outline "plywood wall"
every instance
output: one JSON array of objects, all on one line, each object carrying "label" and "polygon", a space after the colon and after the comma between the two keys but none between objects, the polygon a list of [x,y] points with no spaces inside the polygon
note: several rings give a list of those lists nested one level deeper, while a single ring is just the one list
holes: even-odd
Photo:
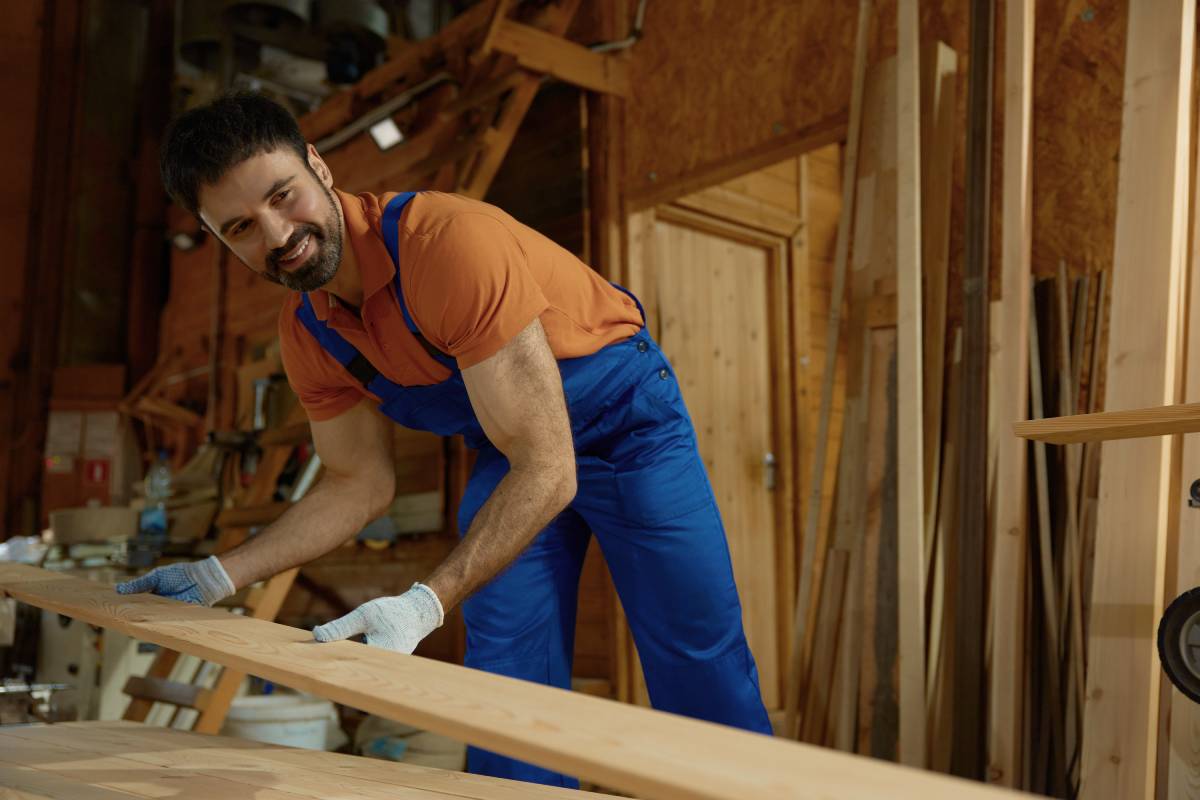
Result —
[{"label": "plywood wall", "polygon": [[[644,37],[631,52],[635,100],[626,106],[627,134],[624,178],[627,200],[639,208],[644,197],[656,202],[670,199],[671,187],[680,186],[679,195],[728,178],[728,166],[843,125],[847,113],[856,3],[760,0],[726,3],[709,0],[657,0],[647,5]],[[1112,253],[1124,46],[1128,0],[1053,0],[1037,3],[1034,113],[1034,264],[1037,272],[1049,275],[1063,258],[1075,272],[1085,264],[1107,265]],[[921,4],[921,38],[943,40],[960,54],[959,119],[964,121],[969,4],[956,0],[932,0]],[[868,61],[877,62],[895,51],[895,0],[877,2]],[[958,275],[962,258],[960,202],[952,215],[951,272]],[[1001,103],[996,102],[994,144],[998,160],[1002,129]],[[1002,64],[1003,15],[997,12],[996,57]],[[995,219],[999,217],[999,181],[994,182]],[[962,193],[962,167],[956,167],[956,195]],[[999,242],[998,224],[993,231],[993,242]],[[997,99],[1003,87],[997,74]]]}]

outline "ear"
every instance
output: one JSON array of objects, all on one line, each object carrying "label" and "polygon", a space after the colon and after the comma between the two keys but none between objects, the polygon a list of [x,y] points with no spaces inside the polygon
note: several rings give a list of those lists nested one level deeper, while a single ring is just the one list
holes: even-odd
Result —
[{"label": "ear", "polygon": [[325,186],[331,189],[333,185],[332,173],[328,166],[320,156],[314,145],[310,143],[307,146],[308,158],[307,158],[309,166]]}]

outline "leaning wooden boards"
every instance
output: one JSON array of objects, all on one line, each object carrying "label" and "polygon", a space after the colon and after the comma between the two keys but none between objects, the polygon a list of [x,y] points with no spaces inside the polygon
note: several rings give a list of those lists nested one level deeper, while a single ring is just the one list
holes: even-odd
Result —
[{"label": "leaning wooden boards", "polygon": [[[1130,3],[1125,76],[1105,409],[1133,408],[1176,403],[1180,392],[1181,278],[1186,243],[1195,13],[1195,0],[1163,0],[1151,3]],[[1162,610],[1167,538],[1172,510],[1174,451],[1171,439],[1155,438],[1103,443],[1096,536],[1080,796],[1094,800],[1154,798],[1161,673],[1155,654],[1155,624]]]},{"label": "leaning wooden boards", "polygon": [[925,800],[965,800],[1022,796],[1009,791],[705,723],[348,642],[317,644],[307,631],[144,595],[120,597],[109,587],[23,565],[5,564],[0,565],[0,590],[25,602],[263,677],[285,685],[648,798],[709,798],[715,800],[889,797]]}]

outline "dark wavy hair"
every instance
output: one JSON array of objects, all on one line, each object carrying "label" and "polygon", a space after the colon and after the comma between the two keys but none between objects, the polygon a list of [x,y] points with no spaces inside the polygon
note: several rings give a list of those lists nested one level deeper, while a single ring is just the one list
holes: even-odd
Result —
[{"label": "dark wavy hair", "polygon": [[238,92],[225,95],[205,105],[186,111],[171,122],[165,133],[160,156],[160,171],[163,184],[168,194],[191,213],[198,214],[198,193],[203,186],[215,184],[229,170],[252,156],[282,148],[291,148],[308,168],[307,145],[297,123],[288,110],[268,98],[250,92]]}]

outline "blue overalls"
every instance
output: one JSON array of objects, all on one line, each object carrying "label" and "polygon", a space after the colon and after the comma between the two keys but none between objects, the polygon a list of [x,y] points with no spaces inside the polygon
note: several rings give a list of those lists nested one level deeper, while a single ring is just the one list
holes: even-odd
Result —
[{"label": "blue overalls", "polygon": [[[741,610],[724,530],[697,446],[694,430],[669,364],[644,327],[633,338],[609,345],[589,356],[558,361],[572,426],[577,463],[577,496],[538,536],[516,560],[463,604],[467,635],[466,666],[566,689],[570,687],[579,575],[591,533],[595,533],[613,578],[637,646],[652,704],[659,709],[764,733],[771,730],[761,698],[757,670],[743,632]],[[318,342],[381,402],[380,410],[400,425],[443,435],[461,434],[479,454],[457,515],[461,536],[508,469],[506,457],[488,442],[474,413],[455,361],[444,353],[431,353],[453,372],[447,380],[430,386],[400,386],[386,379],[349,343],[315,316],[307,294],[296,313]],[[468,749],[470,772],[574,788],[579,784],[567,776],[477,748]],[[396,267],[395,295],[409,330],[422,339],[403,299],[398,260],[399,217],[414,193],[403,193],[389,203],[381,220],[385,243]]]}]

